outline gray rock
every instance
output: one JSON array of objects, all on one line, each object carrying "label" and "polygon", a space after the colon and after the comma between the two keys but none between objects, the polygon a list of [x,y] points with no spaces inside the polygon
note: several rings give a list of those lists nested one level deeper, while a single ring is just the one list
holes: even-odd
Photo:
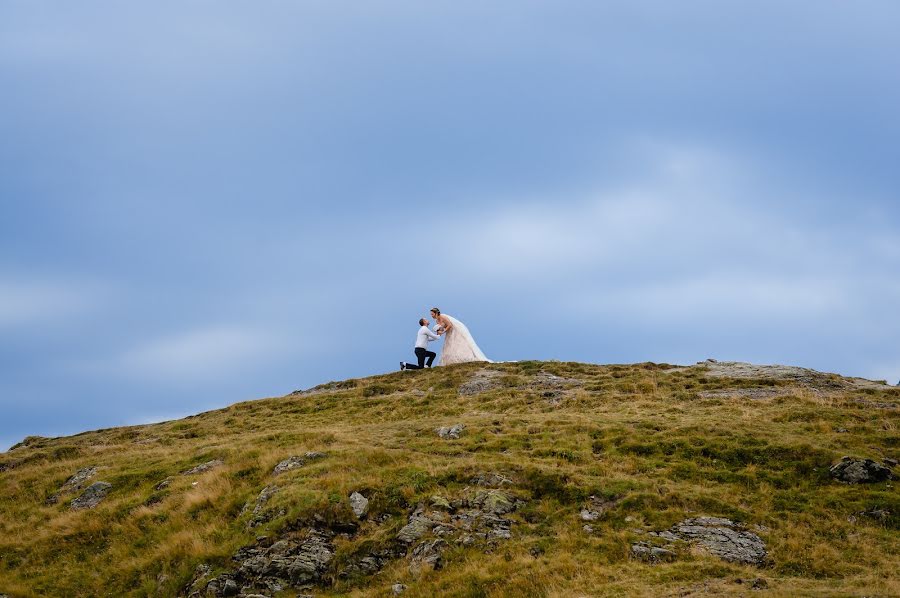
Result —
[{"label": "gray rock", "polygon": [[299,456],[292,456],[278,463],[273,470],[273,475],[279,475],[287,471],[301,467],[305,464],[305,459]]},{"label": "gray rock", "polygon": [[110,483],[100,481],[94,483],[90,486],[78,497],[72,501],[70,507],[74,510],[90,509],[94,508],[105,498],[112,486]]},{"label": "gray rock", "polygon": [[503,373],[493,370],[483,369],[475,372],[469,380],[458,388],[458,394],[464,396],[479,394],[500,387],[499,377],[500,379]]},{"label": "gray rock", "polygon": [[369,502],[364,496],[357,492],[353,492],[349,498],[351,508],[353,511],[355,516],[359,519],[363,518],[367,514]]},{"label": "gray rock", "polygon": [[400,583],[396,583],[392,585],[391,591],[392,589],[392,594],[396,596],[401,594],[406,591],[407,587],[406,585]]},{"label": "gray rock", "polygon": [[410,558],[410,572],[417,573],[424,570],[437,570],[442,568],[442,553],[447,547],[447,543],[442,539],[433,539],[419,544],[413,549]]},{"label": "gray rock", "polygon": [[182,475],[193,475],[203,473],[212,469],[219,466],[223,465],[223,461],[219,459],[215,459],[201,464],[183,472]]},{"label": "gray rock", "polygon": [[580,511],[579,515],[582,521],[589,522],[599,520],[602,516],[616,505],[619,499],[607,499],[591,495],[585,506]]},{"label": "gray rock", "polygon": [[242,548],[232,558],[239,564],[235,577],[241,582],[262,585],[273,591],[280,591],[286,587],[314,583],[318,583],[328,568],[334,556],[334,548],[326,535],[316,530],[308,530],[303,538],[291,537],[280,540],[269,546],[254,546]]},{"label": "gray rock", "polygon": [[301,467],[310,461],[320,459],[326,457],[326,453],[317,451],[308,451],[302,456],[291,456],[278,463],[273,470],[273,475],[279,475],[288,471]]},{"label": "gray rock", "polygon": [[698,517],[684,520],[669,530],[677,538],[700,545],[710,553],[729,562],[757,565],[764,565],[767,559],[767,553],[765,545],[761,538],[754,533],[748,531],[741,525],[725,518],[711,517]]},{"label": "gray rock", "polygon": [[98,470],[98,466],[90,466],[79,470],[74,474],[53,494],[46,499],[46,504],[56,504],[62,495],[71,494],[81,490],[85,487],[87,481],[95,475]]},{"label": "gray rock", "polygon": [[435,524],[429,519],[423,516],[413,515],[406,526],[401,529],[398,534],[397,539],[401,542],[409,544],[416,541],[431,531]]},{"label": "gray rock", "polygon": [[464,424],[459,423],[449,427],[443,426],[437,429],[436,431],[439,437],[443,439],[459,439],[461,435],[465,428]]},{"label": "gray rock", "polygon": [[161,481],[153,487],[155,491],[160,491],[166,488],[170,485],[171,481],[171,478],[165,478],[165,479]]},{"label": "gray rock", "polygon": [[497,514],[505,514],[513,511],[516,507],[514,500],[508,495],[503,492],[496,490],[490,490],[486,491],[479,491],[476,495],[472,502],[474,506],[488,513]]},{"label": "gray rock", "polygon": [[832,466],[829,471],[832,478],[843,482],[852,484],[867,483],[875,483],[885,481],[892,478],[892,473],[891,469],[870,459],[861,459],[844,456],[840,461]]},{"label": "gray rock", "polygon": [[271,511],[266,511],[266,506],[271,497],[278,492],[280,488],[273,484],[263,488],[253,503],[248,502],[241,511],[241,516],[250,511],[251,516],[247,524],[247,528],[253,528],[263,524],[271,520],[276,514]]},{"label": "gray rock", "polygon": [[897,466],[899,462],[895,459],[889,458],[885,458],[882,460],[885,466],[892,468]]}]

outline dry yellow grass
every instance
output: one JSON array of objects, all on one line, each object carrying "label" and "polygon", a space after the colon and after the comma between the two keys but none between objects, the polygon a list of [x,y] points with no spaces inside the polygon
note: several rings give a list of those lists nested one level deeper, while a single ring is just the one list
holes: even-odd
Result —
[{"label": "dry yellow grass", "polygon": [[[276,535],[317,513],[334,519],[349,516],[348,493],[365,489],[372,512],[391,515],[387,524],[364,523],[354,539],[337,539],[333,574],[361,542],[387,542],[413,506],[436,493],[460,494],[478,472],[507,471],[517,482],[511,490],[528,502],[513,516],[513,537],[491,549],[451,547],[442,570],[413,575],[402,558],[374,576],[341,578],[315,589],[315,595],[384,596],[395,580],[410,586],[405,596],[675,596],[748,595],[750,579],[765,578],[764,595],[900,595],[899,495],[894,483],[849,487],[828,479],[827,467],[845,453],[878,459],[899,457],[898,409],[872,407],[859,400],[898,405],[900,390],[889,387],[824,394],[781,382],[706,378],[700,368],[669,371],[669,366],[522,362],[487,366],[501,371],[500,387],[472,396],[459,396],[456,389],[484,365],[474,364],[387,375],[329,385],[313,393],[247,402],[174,422],[97,431],[64,438],[34,440],[0,457],[0,594],[19,596],[175,596],[189,582],[198,563],[227,571],[232,554],[260,534]],[[762,526],[772,563],[762,568],[726,563],[699,551],[687,551],[672,563],[650,565],[631,559],[630,547],[643,530],[659,530],[696,515],[723,516]],[[99,466],[95,478],[114,484],[108,498],[92,511],[70,511],[71,494],[50,505],[45,502],[78,468]],[[281,514],[259,528],[248,529],[242,507],[273,481],[282,488],[266,506]],[[618,504],[586,534],[577,513],[591,494],[617,497]],[[754,400],[735,396],[700,397],[699,392],[763,385],[785,386],[786,395]],[[531,382],[540,371],[581,381],[550,397]],[[282,458],[320,450],[328,455],[273,479],[271,471]],[[456,442],[437,439],[435,427],[464,422],[468,431]],[[181,472],[215,458],[225,464],[200,475],[184,476]],[[891,513],[884,521],[856,515],[875,506]],[[161,491],[153,488],[168,477],[171,483]]]}]

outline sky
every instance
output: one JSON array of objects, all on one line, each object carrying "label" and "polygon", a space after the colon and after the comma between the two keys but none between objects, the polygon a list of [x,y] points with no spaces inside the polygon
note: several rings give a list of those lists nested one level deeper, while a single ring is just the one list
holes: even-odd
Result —
[{"label": "sky", "polygon": [[465,322],[492,360],[556,359],[598,363],[661,362],[687,364],[709,358],[795,365],[898,383],[900,375],[900,5],[894,0],[821,0],[722,2],[717,0],[362,2],[287,0],[155,2],[0,0],[0,451],[28,435],[57,436],[98,428],[154,422],[341,379],[390,372],[411,355],[418,320],[434,305]]}]

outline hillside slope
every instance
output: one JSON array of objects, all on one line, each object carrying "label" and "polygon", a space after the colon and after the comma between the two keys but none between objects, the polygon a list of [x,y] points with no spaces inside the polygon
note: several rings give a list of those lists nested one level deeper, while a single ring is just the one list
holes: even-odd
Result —
[{"label": "hillside slope", "polygon": [[795,368],[707,362],[688,367],[651,364],[615,365],[545,362],[463,365],[331,383],[283,397],[246,402],[173,422],[96,431],[57,439],[30,438],[0,457],[0,594],[11,596],[336,596],[473,596],[900,595],[900,493],[890,471],[900,456],[900,388]]}]

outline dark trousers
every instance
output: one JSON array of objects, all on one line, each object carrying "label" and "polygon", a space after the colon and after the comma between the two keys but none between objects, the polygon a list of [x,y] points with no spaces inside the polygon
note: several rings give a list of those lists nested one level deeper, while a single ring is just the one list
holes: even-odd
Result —
[{"label": "dark trousers", "polygon": [[408,369],[421,369],[426,365],[430,367],[432,364],[436,356],[436,352],[429,351],[423,348],[415,347],[415,354],[418,360],[418,366],[407,362],[406,367]]}]

